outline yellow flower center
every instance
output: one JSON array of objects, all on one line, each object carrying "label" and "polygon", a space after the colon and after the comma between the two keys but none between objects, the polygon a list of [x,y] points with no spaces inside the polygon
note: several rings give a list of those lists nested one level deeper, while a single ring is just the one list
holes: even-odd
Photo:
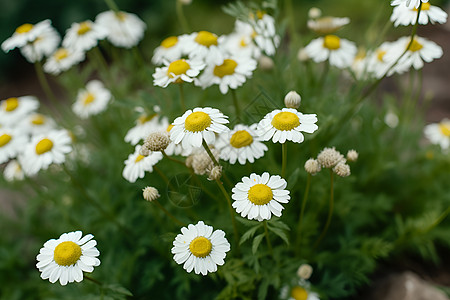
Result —
[{"label": "yellow flower center", "polygon": [[36,153],[39,155],[41,155],[49,151],[53,148],[53,143],[50,139],[46,138],[43,139],[37,143],[36,148]]},{"label": "yellow flower center", "polygon": [[56,246],[54,252],[54,259],[57,264],[61,266],[70,266],[74,264],[78,261],[82,254],[82,252],[81,247],[77,244],[71,241],[65,241]]},{"label": "yellow flower center", "polygon": [[[440,123],[439,126],[439,128],[444,136],[450,137],[450,123]],[[1,142],[0,144],[1,146]]]},{"label": "yellow flower center", "polygon": [[18,98],[13,97],[5,100],[6,105],[5,107],[5,111],[9,112],[13,111],[19,106],[19,102]]},{"label": "yellow flower center", "polygon": [[0,147],[2,147],[9,143],[12,138],[10,135],[6,134],[2,134],[0,137]]},{"label": "yellow flower center", "polygon": [[79,27],[77,33],[79,35],[83,35],[90,31],[91,31],[92,28],[89,22],[86,21],[81,23],[80,22]]},{"label": "yellow flower center", "polygon": [[190,69],[190,65],[187,63],[185,59],[181,59],[173,62],[169,65],[167,73],[170,78],[172,78],[179,75],[184,74]]},{"label": "yellow flower center", "polygon": [[148,122],[153,119],[153,118],[157,116],[157,114],[153,114],[151,115],[141,115],[138,119],[138,123],[140,124],[144,124]]},{"label": "yellow flower center", "polygon": [[210,117],[207,113],[201,112],[193,112],[186,118],[185,123],[185,129],[192,132],[199,132],[204,130],[210,126],[212,121]]},{"label": "yellow flower center", "polygon": [[299,286],[296,286],[292,288],[291,293],[291,297],[295,299],[296,300],[307,300],[308,296],[308,295],[307,291],[303,288]]},{"label": "yellow flower center", "polygon": [[137,163],[146,157],[144,156],[139,154],[136,158],[135,161],[135,163]]},{"label": "yellow flower center", "polygon": [[171,124],[167,127],[166,131],[169,132],[170,132],[170,130],[175,126]]},{"label": "yellow flower center", "polygon": [[62,60],[68,57],[69,56],[69,52],[65,49],[63,48],[61,48],[57,50],[54,54],[54,58],[58,61]]},{"label": "yellow flower center", "polygon": [[16,33],[21,34],[29,32],[34,26],[32,24],[26,23],[18,27],[15,31]]},{"label": "yellow flower center", "polygon": [[212,249],[212,244],[209,239],[206,238],[202,236],[199,236],[192,240],[189,246],[190,252],[195,256],[201,258],[203,258],[209,255]]},{"label": "yellow flower center", "polygon": [[195,41],[199,44],[209,47],[212,45],[218,45],[217,39],[217,35],[214,34],[207,31],[199,31],[195,39]]},{"label": "yellow flower center", "polygon": [[89,91],[83,100],[83,105],[86,106],[87,106],[92,103],[95,99],[95,96],[91,93]]},{"label": "yellow flower center", "polygon": [[241,148],[249,145],[252,144],[253,140],[253,137],[245,130],[239,130],[233,134],[230,140],[230,144],[235,148]]},{"label": "yellow flower center", "polygon": [[127,17],[126,13],[122,12],[116,12],[116,14],[115,14],[118,20],[122,22],[126,20]]},{"label": "yellow flower center", "polygon": [[246,43],[245,38],[242,38],[240,42],[240,46],[243,47],[247,47],[248,44]]},{"label": "yellow flower center", "polygon": [[326,35],[324,38],[323,46],[328,49],[331,50],[336,50],[340,48],[340,38],[334,35]]},{"label": "yellow flower center", "polygon": [[215,67],[213,72],[215,76],[222,78],[225,76],[234,74],[235,69],[237,66],[237,62],[231,59],[225,59],[222,65],[218,66]]},{"label": "yellow flower center", "polygon": [[419,43],[416,39],[413,39],[413,40],[411,44],[408,49],[409,51],[414,52],[421,50],[423,47],[423,45]]},{"label": "yellow flower center", "polygon": [[[430,3],[428,2],[426,3],[422,2],[421,12],[422,11],[428,11],[430,8]],[[418,9],[416,8],[412,9],[415,11],[418,11]]]},{"label": "yellow flower center", "polygon": [[171,36],[165,39],[161,42],[161,46],[165,48],[170,48],[176,45],[178,41],[178,37],[174,36]]},{"label": "yellow flower center", "polygon": [[32,124],[37,125],[43,125],[45,122],[45,117],[43,115],[39,114],[36,114],[32,117],[31,122]]},{"label": "yellow flower center", "polygon": [[256,15],[258,19],[262,19],[266,13],[264,11],[258,10],[256,13]]},{"label": "yellow flower center", "polygon": [[377,50],[376,53],[377,53],[377,57],[378,61],[383,62],[384,62],[384,57],[387,52],[382,50]]},{"label": "yellow flower center", "polygon": [[248,194],[248,199],[253,203],[256,205],[264,205],[270,202],[273,198],[273,193],[271,188],[264,184],[256,184],[249,189]]},{"label": "yellow flower center", "polygon": [[271,123],[276,129],[284,131],[288,131],[293,129],[299,126],[300,125],[300,121],[298,116],[294,113],[290,112],[278,112],[274,117]]}]

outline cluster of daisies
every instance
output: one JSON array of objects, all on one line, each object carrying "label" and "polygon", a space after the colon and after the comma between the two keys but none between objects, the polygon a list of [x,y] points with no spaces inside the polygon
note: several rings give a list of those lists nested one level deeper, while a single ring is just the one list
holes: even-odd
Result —
[{"label": "cluster of daisies", "polygon": [[152,62],[156,65],[164,65],[161,67],[157,67],[153,76],[155,86],[166,87],[172,83],[192,82],[197,86],[205,88],[218,84],[221,93],[226,94],[229,89],[235,89],[244,84],[247,78],[250,78],[257,65],[257,61],[262,58],[263,53],[270,56],[274,55],[281,38],[276,34],[274,18],[261,10],[251,14],[246,21],[236,21],[234,30],[231,34],[219,36],[206,30],[178,36],[166,37],[154,51]]},{"label": "cluster of daisies", "polygon": [[332,170],[336,175],[343,177],[348,177],[351,173],[350,167],[346,162],[355,162],[358,158],[358,152],[354,150],[348,150],[346,157],[339,152],[334,147],[330,148],[326,147],[318,155],[316,159],[311,158],[307,160],[304,167],[307,172],[312,175],[315,175],[320,172],[322,168],[327,168]]},{"label": "cluster of daisies", "polygon": [[1,47],[6,53],[18,47],[24,57],[31,63],[40,63],[45,60],[44,67],[44,71],[56,75],[83,61],[88,51],[97,46],[100,40],[106,39],[116,47],[129,48],[136,46],[143,37],[147,25],[134,14],[121,11],[105,11],[96,16],[95,22],[88,20],[78,23],[73,23],[70,28],[66,30],[65,36],[61,39],[59,34],[48,19],[33,25],[28,23],[22,25],[17,28],[11,37],[6,40],[2,43]]},{"label": "cluster of daisies", "polygon": [[46,170],[52,163],[61,165],[65,160],[65,155],[72,151],[71,142],[71,137],[67,131],[58,127],[53,119],[47,116],[37,112],[39,105],[39,100],[32,96],[24,96],[20,97],[13,97],[0,101],[0,164],[7,163],[3,173],[6,180],[10,181],[23,179],[25,175],[30,176],[37,174],[41,170]]}]

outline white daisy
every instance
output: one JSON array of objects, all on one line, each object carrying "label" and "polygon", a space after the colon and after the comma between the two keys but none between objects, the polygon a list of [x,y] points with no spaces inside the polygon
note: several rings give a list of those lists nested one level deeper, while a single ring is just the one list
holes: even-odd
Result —
[{"label": "white daisy", "polygon": [[36,38],[20,48],[22,54],[29,62],[33,63],[41,60],[45,57],[49,56],[55,51],[59,44],[61,40],[59,33],[51,25],[51,20],[45,20],[36,25]]},{"label": "white daisy", "polygon": [[182,116],[175,119],[173,123],[174,127],[170,130],[170,139],[176,144],[181,143],[183,148],[186,149],[201,147],[203,139],[208,144],[215,144],[215,133],[223,133],[229,130],[224,124],[230,123],[227,119],[228,117],[223,114],[217,109],[207,107],[205,108],[196,108],[193,110],[186,111]]},{"label": "white daisy", "polygon": [[250,57],[257,59],[261,56],[261,51],[252,39],[256,36],[256,34],[251,25],[236,19],[234,32],[229,35],[224,35],[219,38],[218,42],[223,48],[227,52],[232,55]]},{"label": "white daisy", "polygon": [[38,262],[36,266],[41,273],[41,279],[48,279],[52,284],[59,280],[61,286],[75,281],[80,283],[83,279],[83,272],[92,272],[96,266],[100,266],[100,261],[97,257],[101,254],[96,247],[97,243],[93,238],[93,235],[89,234],[83,237],[81,231],[63,233],[58,239],[53,239],[49,240],[44,244],[36,258]]},{"label": "white daisy", "polygon": [[308,44],[305,48],[306,53],[313,61],[317,62],[321,62],[329,60],[330,65],[332,65],[342,69],[351,66],[352,63],[357,53],[357,48],[354,43],[345,39],[341,39],[335,35],[326,35],[326,36],[315,39]]},{"label": "white daisy", "polygon": [[43,67],[45,72],[50,73],[54,75],[57,75],[64,71],[68,70],[73,66],[77,64],[85,59],[85,53],[82,51],[72,49],[64,48],[59,48],[50,56],[46,62]]},{"label": "white daisy", "polygon": [[163,157],[162,152],[151,152],[149,156],[144,156],[140,154],[141,145],[136,145],[134,153],[130,154],[125,162],[125,166],[123,170],[122,175],[128,182],[134,183],[138,178],[142,178],[145,176],[145,172],[153,172],[153,166],[157,164]]},{"label": "white daisy", "polygon": [[146,25],[137,15],[121,11],[115,12],[110,10],[101,13],[97,15],[95,23],[99,25],[107,30],[107,34],[106,38],[116,47],[131,48],[137,45],[144,35]]},{"label": "white daisy", "polygon": [[287,140],[297,143],[303,142],[304,138],[302,132],[312,133],[319,128],[316,124],[317,120],[316,114],[303,114],[292,108],[284,108],[281,110],[275,110],[269,113],[258,123],[257,130],[263,141],[267,141],[271,139],[275,143],[279,142],[283,143]]},{"label": "white daisy", "polygon": [[221,134],[216,144],[216,148],[220,151],[220,158],[227,161],[231,164],[235,164],[237,161],[243,165],[248,161],[252,164],[257,159],[265,155],[263,153],[269,149],[265,144],[261,142],[261,137],[257,135],[257,131],[256,130],[257,124],[253,124],[249,126],[238,124],[231,131]]},{"label": "white daisy", "polygon": [[197,274],[207,275],[208,272],[216,272],[218,265],[223,265],[226,254],[230,249],[230,245],[228,241],[225,237],[225,232],[221,230],[215,230],[214,232],[212,226],[205,225],[203,221],[199,221],[196,225],[191,224],[186,227],[181,228],[181,234],[178,234],[173,242],[174,247],[170,250],[174,255],[174,259],[177,264],[184,264],[183,267],[189,274],[193,270]]},{"label": "white daisy", "polygon": [[26,175],[30,176],[48,168],[52,163],[61,164],[65,161],[65,154],[66,154],[72,151],[71,143],[71,139],[68,132],[65,130],[52,130],[45,134],[40,134],[32,137],[31,142],[26,145],[23,153],[19,157],[19,161]]},{"label": "white daisy", "polygon": [[[397,50],[396,54],[390,54],[391,51],[395,51],[395,43],[389,42],[384,42],[374,51],[369,54],[368,53],[367,71],[373,75],[374,77],[378,79],[384,76],[391,68],[401,55]],[[387,74],[391,76],[391,73]]]},{"label": "white daisy", "polygon": [[96,46],[97,46],[99,40],[106,38],[108,31],[107,29],[89,20],[79,23],[73,23],[69,29],[67,29],[66,34],[62,42],[63,47],[75,50],[82,51],[87,51]]},{"label": "white daisy", "polygon": [[155,86],[159,86],[165,88],[171,83],[192,82],[195,78],[205,66],[205,65],[202,61],[194,59],[180,59],[169,63],[166,61],[164,67],[156,68],[153,78],[154,78],[153,83]]},{"label": "white daisy", "polygon": [[281,291],[280,295],[280,299],[287,300],[320,300],[319,296],[317,293],[310,291],[309,284],[308,282],[300,281],[299,280],[298,284],[293,284],[290,286],[284,286]]},{"label": "white daisy", "polygon": [[32,24],[26,23],[18,27],[10,38],[9,38],[2,43],[1,47],[4,52],[8,52],[15,48],[21,48],[27,44],[36,40],[37,36],[41,33],[42,29],[46,27],[50,24],[50,20],[44,20],[34,25]]},{"label": "white daisy", "polygon": [[275,25],[275,21],[273,17],[261,11],[257,11],[256,14],[251,14],[250,23],[254,29],[254,33],[253,37],[256,44],[266,55],[271,56],[275,54],[276,50],[280,43],[280,36],[276,34]]},{"label": "white daisy", "polygon": [[37,98],[33,96],[24,96],[20,97],[12,97],[5,100],[0,101],[0,119],[2,124],[11,126],[17,123],[29,114],[34,111],[39,107],[39,102]]},{"label": "white daisy", "polygon": [[4,127],[0,127],[0,164],[1,164],[7,161],[11,158],[15,158],[19,153],[21,153],[24,147],[28,143],[28,139],[27,135],[20,131],[10,128]]},{"label": "white daisy", "polygon": [[319,34],[331,34],[335,32],[344,26],[350,23],[350,19],[346,17],[345,18],[341,18],[335,17],[328,16],[320,18],[308,20],[307,24],[308,28]]},{"label": "white daisy", "polygon": [[6,166],[3,174],[6,181],[10,182],[14,181],[23,180],[25,176],[23,171],[20,165],[17,160],[11,160]]},{"label": "white daisy", "polygon": [[160,45],[154,50],[154,54],[152,58],[152,63],[156,65],[160,65],[167,61],[172,62],[181,59],[184,53],[184,49],[185,41],[188,35],[183,35],[179,36],[172,36],[168,37],[162,41]]},{"label": "white daisy", "polygon": [[44,133],[56,128],[56,124],[54,120],[48,116],[38,113],[34,112],[24,117],[22,121],[17,126],[26,133],[33,135]]},{"label": "white daisy", "polygon": [[[402,3],[395,7],[394,6],[393,12],[390,18],[391,22],[393,22],[395,27],[402,25],[406,26],[415,24],[417,19],[418,9],[411,7],[411,8],[406,5],[406,3]],[[447,18],[448,16],[446,12],[440,8],[436,6],[430,5],[430,3],[423,3],[420,13],[418,22],[422,25],[426,25],[430,21],[432,24],[437,23],[443,24],[447,22]]]},{"label": "white daisy", "polygon": [[265,171],[261,176],[253,173],[248,177],[243,177],[241,182],[237,183],[232,190],[232,199],[235,201],[231,204],[242,217],[246,217],[250,220],[255,219],[259,221],[270,219],[272,214],[280,218],[281,213],[284,208],[280,203],[288,203],[290,199],[289,191],[285,189],[288,183],[278,175],[271,176]]},{"label": "white daisy", "polygon": [[96,115],[106,110],[108,102],[111,100],[111,92],[104,87],[103,83],[97,80],[93,80],[88,82],[85,89],[81,89],[78,93],[76,101],[72,106],[74,113],[81,118],[85,119],[92,115]]},{"label": "white daisy", "polygon": [[136,125],[128,131],[124,139],[124,141],[133,144],[131,145],[136,145],[140,141],[145,139],[151,132],[158,131],[163,131],[167,129],[169,125],[168,118],[164,117],[160,119],[156,113],[152,114],[143,114],[135,121]]},{"label": "white daisy", "polygon": [[437,123],[430,124],[425,126],[424,131],[425,136],[430,140],[432,144],[436,144],[440,145],[441,148],[445,150],[449,149],[450,145],[450,120],[448,119],[443,119],[441,122]]},{"label": "white daisy", "polygon": [[[169,156],[176,155],[180,155],[186,157],[190,155],[192,153],[193,149],[194,148],[184,149],[181,144],[175,144],[171,139],[170,142],[166,149],[163,151]],[[166,131],[169,135],[170,138],[170,131],[173,127],[175,125],[170,124],[169,126],[168,124]]]},{"label": "white daisy", "polygon": [[245,83],[246,79],[251,77],[253,72],[256,68],[257,62],[250,57],[242,56],[236,56],[227,57],[218,64],[212,64],[207,66],[202,74],[195,83],[203,88],[203,89],[217,83],[222,94],[226,94],[229,89],[235,89]]},{"label": "white daisy", "polygon": [[392,0],[391,3],[392,6],[401,5],[399,4],[405,3],[407,7],[411,8],[415,8],[417,9],[420,5],[422,1],[422,3],[426,3],[429,1],[427,0]]},{"label": "white daisy", "polygon": [[223,51],[219,47],[218,41],[218,37],[216,34],[206,31],[201,31],[199,32],[195,32],[189,35],[187,35],[184,41],[183,50],[188,54],[189,58],[198,60],[206,63],[207,64],[220,63],[223,59]]}]

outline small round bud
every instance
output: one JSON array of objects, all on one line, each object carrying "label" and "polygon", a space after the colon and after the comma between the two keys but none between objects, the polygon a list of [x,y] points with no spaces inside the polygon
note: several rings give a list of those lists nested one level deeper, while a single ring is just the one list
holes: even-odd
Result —
[{"label": "small round bud", "polygon": [[312,175],[314,175],[318,173],[321,169],[321,167],[317,160],[310,158],[311,159],[307,160],[304,167],[307,172]]},{"label": "small round bud", "polygon": [[186,159],[185,161],[185,165],[189,168],[192,168],[193,160],[194,162],[194,157],[193,155],[189,155]]},{"label": "small round bud", "polygon": [[392,112],[388,112],[385,116],[384,120],[387,125],[391,128],[396,128],[398,126],[399,122],[399,118],[396,114]]},{"label": "small round bud", "polygon": [[150,202],[155,200],[159,198],[160,196],[160,195],[157,189],[153,187],[147,186],[149,187],[144,188],[143,191],[143,197],[145,200]]},{"label": "small round bud", "polygon": [[284,100],[285,106],[288,108],[292,108],[296,109],[299,108],[301,101],[301,97],[298,93],[294,91],[290,91],[285,97]]},{"label": "small round bud", "polygon": [[358,152],[352,149],[347,152],[347,156],[346,156],[348,161],[353,162],[355,162],[358,158]]},{"label": "small round bud", "polygon": [[212,181],[213,180],[217,180],[221,178],[222,174],[222,166],[217,166],[211,165],[213,166],[209,169],[208,167],[207,173],[209,174],[208,179]]},{"label": "small round bud", "polygon": [[184,5],[188,5],[192,3],[192,0],[177,0]]},{"label": "small round bud", "polygon": [[152,151],[161,151],[166,149],[170,142],[170,140],[167,133],[163,132],[152,132],[146,139],[144,145],[147,148]]},{"label": "small round bud", "polygon": [[144,145],[140,148],[139,153],[139,154],[146,157],[147,156],[150,154],[150,150]]},{"label": "small round bud", "polygon": [[338,151],[333,147],[334,148],[325,148],[321,151],[317,157],[317,160],[320,164],[321,165],[326,168],[331,168],[335,166],[340,162],[344,160],[344,156]]},{"label": "small round bud", "polygon": [[267,71],[272,70],[274,66],[274,62],[273,61],[270,57],[264,55],[260,55],[262,56],[259,59],[259,64],[262,70]]},{"label": "small round bud", "polygon": [[313,272],[313,268],[308,264],[303,264],[298,268],[297,273],[298,277],[302,278],[300,279],[308,280],[311,276]]},{"label": "small round bud", "polygon": [[311,7],[313,8],[309,9],[308,13],[308,17],[311,19],[315,19],[321,17],[322,13],[322,12],[319,8],[315,7]]},{"label": "small round bud", "polygon": [[345,177],[349,176],[351,174],[349,165],[343,162],[339,162],[333,169],[333,170],[338,176]]},{"label": "small round bud", "polygon": [[298,60],[302,62],[304,62],[310,59],[309,55],[308,54],[305,49],[306,48],[302,48],[298,51],[297,58]]}]

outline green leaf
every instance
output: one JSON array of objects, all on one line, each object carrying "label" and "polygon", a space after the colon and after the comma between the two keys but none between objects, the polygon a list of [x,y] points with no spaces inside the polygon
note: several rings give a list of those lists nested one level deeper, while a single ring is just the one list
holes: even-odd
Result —
[{"label": "green leaf", "polygon": [[256,253],[259,246],[261,242],[264,237],[264,233],[258,235],[254,238],[252,246],[252,253],[254,254]]},{"label": "green leaf", "polygon": [[288,245],[289,245],[289,239],[285,232],[281,229],[274,227],[268,227],[269,231],[273,232],[275,234],[281,238],[282,238],[284,242]]},{"label": "green leaf", "polygon": [[258,223],[260,222],[248,220],[238,216],[235,217],[237,221],[246,226],[251,227],[255,226],[261,223]]},{"label": "green leaf", "polygon": [[251,228],[244,233],[241,238],[239,243],[241,246],[244,242],[253,237],[257,230],[261,227],[261,223]]},{"label": "green leaf", "polygon": [[269,227],[271,226],[285,230],[290,231],[290,227],[288,225],[276,218],[272,218],[272,219],[267,222],[267,223]]}]

